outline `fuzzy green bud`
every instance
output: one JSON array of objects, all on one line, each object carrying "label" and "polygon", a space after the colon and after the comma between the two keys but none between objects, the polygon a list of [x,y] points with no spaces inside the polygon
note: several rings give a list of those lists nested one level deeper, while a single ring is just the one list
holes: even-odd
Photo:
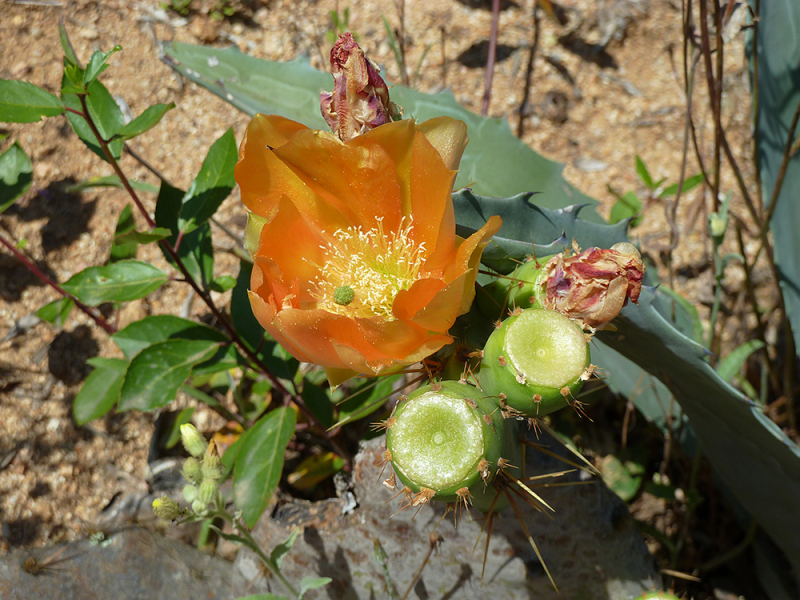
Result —
[{"label": "fuzzy green bud", "polygon": [[187,451],[191,455],[198,458],[204,455],[208,446],[208,443],[204,437],[192,424],[187,423],[180,426],[180,430],[182,442]]},{"label": "fuzzy green bud", "polygon": [[504,398],[505,404],[527,417],[541,416],[567,406],[580,389],[590,373],[590,361],[589,346],[583,331],[574,321],[554,310],[540,309],[528,309],[508,318],[492,334],[486,344],[478,377],[482,388],[487,394]]},{"label": "fuzzy green bud", "polygon": [[153,511],[159,518],[170,521],[173,521],[179,518],[185,514],[185,510],[174,500],[166,496],[162,496],[154,500],[152,504]]},{"label": "fuzzy green bud", "polygon": [[182,474],[187,481],[191,483],[198,483],[202,480],[203,476],[201,462],[196,458],[190,457],[185,460],[182,471]]},{"label": "fuzzy green bud", "polygon": [[219,488],[218,482],[212,479],[207,479],[202,482],[199,488],[197,500],[206,506],[212,502],[218,492]]},{"label": "fuzzy green bud", "polygon": [[222,478],[224,471],[218,451],[215,442],[212,440],[209,444],[206,452],[203,458],[202,465],[202,481],[211,480],[217,481]]},{"label": "fuzzy green bud", "polygon": [[198,487],[194,484],[188,484],[183,487],[182,491],[183,497],[186,502],[190,504],[196,500],[198,495]]},{"label": "fuzzy green bud", "polygon": [[198,515],[202,515],[206,512],[207,504],[199,500],[192,502],[191,508],[192,512]]}]

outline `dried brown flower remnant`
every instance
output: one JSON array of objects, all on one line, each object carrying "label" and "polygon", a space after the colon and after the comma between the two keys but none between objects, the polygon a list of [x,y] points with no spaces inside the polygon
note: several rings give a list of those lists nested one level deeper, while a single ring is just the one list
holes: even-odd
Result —
[{"label": "dried brown flower remnant", "polygon": [[544,307],[554,309],[572,318],[580,321],[587,327],[596,328],[615,318],[629,299],[635,303],[639,298],[645,266],[637,249],[631,243],[619,243],[608,249],[590,248],[571,257],[566,257],[560,254],[552,258],[545,266],[544,291],[540,301]]},{"label": "dried brown flower remnant", "polygon": [[334,81],[334,91],[320,93],[321,112],[327,123],[340,140],[347,141],[376,127],[393,121],[400,117],[401,111],[399,107],[390,101],[387,85],[380,75],[378,67],[367,58],[350,33],[341,34],[331,51],[330,60]]}]

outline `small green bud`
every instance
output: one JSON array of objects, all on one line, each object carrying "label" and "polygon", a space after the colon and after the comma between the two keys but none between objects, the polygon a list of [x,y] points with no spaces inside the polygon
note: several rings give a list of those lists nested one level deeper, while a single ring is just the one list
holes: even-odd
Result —
[{"label": "small green bud", "polygon": [[184,500],[188,503],[192,503],[197,499],[198,493],[198,487],[194,484],[186,484],[183,489],[182,492]]},{"label": "small green bud", "polygon": [[334,291],[334,303],[339,305],[346,306],[352,303],[355,297],[355,292],[350,286],[344,285],[337,287]]},{"label": "small green bud", "polygon": [[191,457],[185,460],[183,467],[182,474],[186,480],[192,483],[199,483],[202,479],[203,476],[201,463],[197,458]]},{"label": "small green bud", "polygon": [[205,513],[207,505],[199,500],[195,500],[191,506],[192,512],[196,514],[201,515]]},{"label": "small green bud", "polygon": [[218,482],[212,479],[207,479],[202,482],[199,488],[197,499],[197,501],[202,502],[206,506],[212,502],[218,492],[219,488]]},{"label": "small green bud", "polygon": [[224,471],[217,449],[215,442],[212,440],[209,444],[206,452],[203,458],[202,465],[202,477],[203,481],[210,479],[216,481],[222,478]]},{"label": "small green bud", "polygon": [[191,456],[198,457],[203,456],[206,451],[208,444],[204,437],[193,425],[187,423],[180,426],[181,437],[184,446]]},{"label": "small green bud", "polygon": [[173,521],[184,515],[186,511],[174,500],[166,496],[162,496],[162,497],[155,499],[152,504],[153,511],[159,518],[170,521]]}]

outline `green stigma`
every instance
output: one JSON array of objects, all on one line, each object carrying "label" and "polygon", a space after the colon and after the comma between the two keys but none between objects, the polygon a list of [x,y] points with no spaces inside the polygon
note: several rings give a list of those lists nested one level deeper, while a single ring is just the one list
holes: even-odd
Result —
[{"label": "green stigma", "polygon": [[346,306],[353,302],[355,295],[354,289],[347,285],[343,285],[338,287],[334,291],[333,300],[336,305]]}]

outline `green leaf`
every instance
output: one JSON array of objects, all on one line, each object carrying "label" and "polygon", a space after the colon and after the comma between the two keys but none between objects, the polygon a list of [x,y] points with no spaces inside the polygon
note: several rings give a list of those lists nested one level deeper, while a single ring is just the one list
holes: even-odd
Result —
[{"label": "green leaf", "polygon": [[190,422],[191,418],[196,411],[195,407],[187,407],[180,411],[171,424],[164,446],[167,449],[175,447],[181,438],[180,430],[180,426]]},{"label": "green leaf", "polygon": [[96,368],[89,375],[74,400],[73,409],[73,415],[77,425],[83,425],[108,413],[118,401],[128,363],[125,359],[95,357],[86,361]]},{"label": "green leaf", "polygon": [[233,288],[237,284],[237,279],[231,276],[227,275],[223,275],[215,278],[214,279],[209,286],[209,290],[221,293],[225,292]]},{"label": "green leaf", "polygon": [[[203,223],[198,229],[182,236],[177,253],[192,278],[206,290],[213,278],[214,259],[210,227],[208,223]],[[162,182],[156,206],[155,217],[157,226],[169,229],[173,234],[167,239],[174,248],[178,239],[178,221],[182,205],[182,200],[184,193],[180,190]],[[162,252],[169,262],[178,268],[171,256],[162,247]]]},{"label": "green leaf", "polygon": [[329,428],[333,426],[335,422],[332,403],[331,399],[327,392],[319,386],[313,383],[306,377],[303,382],[303,386],[302,397],[311,412],[317,417],[324,427]]},{"label": "green leaf", "polygon": [[100,75],[104,71],[108,68],[107,60],[112,54],[121,50],[121,46],[117,45],[108,52],[104,53],[101,51],[94,51],[86,68],[84,79],[84,83],[88,85]]},{"label": "green leaf", "polygon": [[230,193],[236,183],[234,177],[234,168],[238,158],[238,151],[232,129],[229,129],[212,145],[204,161],[200,171],[182,201],[182,206],[178,221],[178,228],[185,233],[189,233],[207,221],[214,213],[222,202]]},{"label": "green leaf", "polygon": [[731,382],[736,375],[738,375],[741,369],[751,354],[764,347],[764,343],[761,340],[753,339],[739,346],[721,360],[716,366],[716,370],[719,376],[727,382]]},{"label": "green leaf", "polygon": [[636,171],[644,183],[649,189],[654,190],[657,186],[653,181],[651,176],[645,164],[641,158],[637,154],[635,158],[636,164]]},{"label": "green leaf", "polygon": [[[86,189],[98,187],[104,187],[125,188],[117,175],[107,175],[109,176],[96,177],[85,180],[76,184],[65,187],[65,190],[70,193],[82,191]],[[133,180],[129,180],[129,183],[134,190],[140,191],[148,193],[157,194],[159,190],[157,186],[143,181]]]},{"label": "green leaf", "polygon": [[337,426],[352,422],[366,417],[378,410],[394,392],[394,385],[402,375],[391,375],[366,381],[352,390],[346,399],[338,404],[339,420]]},{"label": "green leaf", "polygon": [[64,112],[64,106],[58,97],[32,84],[22,81],[0,79],[0,122],[13,123],[26,123],[37,122],[43,117],[55,116]]},{"label": "green leaf", "polygon": [[114,263],[122,260],[135,259],[137,251],[137,244],[129,242],[120,241],[119,238],[135,230],[135,223],[133,217],[131,204],[127,204],[122,210],[118,219],[115,231],[115,238],[110,249],[109,263]]},{"label": "green leaf", "polygon": [[162,240],[168,238],[171,234],[169,229],[157,227],[149,231],[142,232],[134,230],[116,236],[114,240],[115,244],[127,244],[131,243],[139,245],[140,244],[146,244]]},{"label": "green leaf", "polygon": [[[642,208],[642,204],[637,195],[633,192],[628,192],[617,200],[610,211],[609,222],[612,224],[618,223],[627,219],[632,219],[638,215]],[[635,221],[632,226],[639,225]]]},{"label": "green leaf", "polygon": [[64,28],[63,20],[60,20],[58,25],[60,42],[63,50],[66,62],[80,67],[81,64],[70,41],[65,26]]},{"label": "green leaf", "polygon": [[[704,178],[702,174],[697,174],[688,178],[684,182],[682,193],[687,193],[698,185],[703,182]],[[660,198],[677,194],[679,185],[679,183],[676,183],[667,187],[659,195]]]},{"label": "green leaf", "polygon": [[283,468],[285,449],[294,433],[295,423],[295,411],[289,408],[283,407],[272,411],[263,417],[245,434],[234,470],[234,498],[237,508],[242,510],[244,520],[249,527],[253,527],[268,504],[269,500],[277,485]]},{"label": "green leaf", "polygon": [[150,345],[172,339],[206,341],[223,344],[229,341],[224,334],[206,325],[189,320],[170,315],[154,315],[134,322],[110,337],[127,358],[131,359]]},{"label": "green leaf", "polygon": [[301,579],[300,584],[300,590],[299,592],[301,599],[307,591],[320,588],[326,585],[332,581],[332,579],[328,577],[312,577],[306,576]]},{"label": "green leaf", "polygon": [[31,161],[17,141],[0,156],[0,215],[8,208],[23,194],[30,188],[32,181],[32,166]]},{"label": "green leaf", "polygon": [[60,328],[63,326],[74,305],[74,301],[68,297],[63,297],[46,304],[36,311],[36,315],[40,318]]},{"label": "green leaf", "polygon": [[[548,160],[536,153],[512,133],[505,119],[489,119],[476,115],[459,105],[450,90],[435,94],[426,94],[398,85],[391,85],[392,100],[402,106],[406,115],[421,121],[440,116],[449,116],[467,123],[470,142],[462,158],[455,185],[456,189],[467,186],[484,195],[508,196],[531,190],[541,193],[537,200],[542,206],[561,207],[577,203],[595,205],[596,201],[578,191],[562,177],[563,165]],[[173,42],[164,44],[165,62],[186,77],[203,86],[246,113],[280,114],[317,129],[329,130],[319,111],[319,93],[321,89],[333,89],[333,80],[330,74],[313,69],[306,58],[284,63],[266,61],[243,54],[237,48],[220,49]],[[583,218],[601,221],[592,209],[586,209]]]},{"label": "green leaf", "polygon": [[[124,125],[124,119],[121,110],[109,92],[99,80],[95,79],[87,87],[86,103],[89,115],[94,122],[100,136],[107,141],[111,140],[108,145],[110,152],[115,159],[120,158],[124,140],[120,138],[112,139]],[[107,160],[105,155],[94,133],[85,118],[68,111],[66,115],[76,134],[89,148],[103,160]],[[74,110],[83,112],[83,107],[77,94],[68,92],[63,89],[64,85],[67,80],[66,75],[62,80],[62,100],[65,106]]]},{"label": "green leaf", "polygon": [[210,341],[171,339],[166,341],[154,343],[141,351],[132,360],[125,375],[120,395],[119,406],[120,411],[130,410],[151,411],[166,405],[174,399],[178,390],[189,377],[194,366],[211,358],[219,350],[219,343]]},{"label": "green leaf", "polygon": [[173,102],[168,104],[156,104],[147,108],[143,113],[121,128],[118,135],[126,140],[131,139],[151,129],[156,126],[167,112],[176,107]]},{"label": "green leaf", "polygon": [[61,286],[89,306],[96,306],[105,302],[118,302],[134,300],[145,296],[162,286],[168,279],[167,275],[157,268],[147,263],[133,260],[123,260],[106,266],[90,267],[74,275]]},{"label": "green leaf", "polygon": [[290,551],[296,539],[299,532],[299,528],[295,527],[289,537],[283,542],[277,545],[272,551],[269,558],[280,568],[284,558]]},{"label": "green leaf", "polygon": [[613,455],[609,455],[604,458],[601,469],[603,480],[610,489],[626,503],[630,501],[637,493],[642,483],[642,478],[643,468],[639,465],[635,463],[623,463],[620,459]]}]

